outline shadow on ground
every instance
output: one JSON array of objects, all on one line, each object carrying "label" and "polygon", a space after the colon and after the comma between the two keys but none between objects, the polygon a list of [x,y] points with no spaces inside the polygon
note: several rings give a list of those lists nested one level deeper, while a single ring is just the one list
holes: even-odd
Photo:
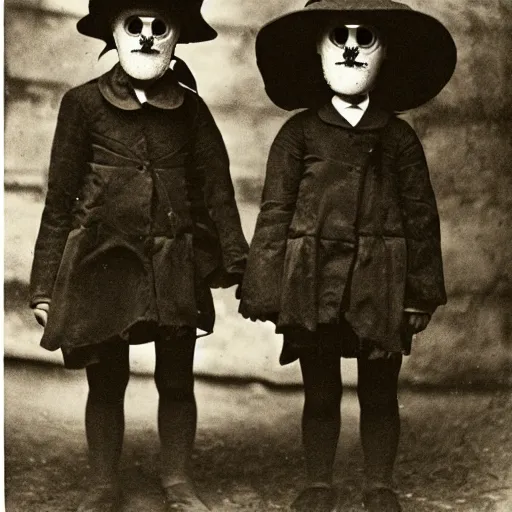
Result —
[{"label": "shadow on ground", "polygon": [[[510,390],[479,392],[438,392],[404,389],[400,395],[403,431],[396,476],[405,512],[425,512],[449,510],[464,512],[512,512],[512,394]],[[299,426],[302,397],[299,388],[271,388],[258,384],[197,380],[196,389],[199,411],[199,427],[194,458],[194,471],[199,490],[214,512],[284,511],[304,482]],[[86,484],[86,455],[83,428],[83,412],[86,396],[86,386],[83,374],[52,366],[7,360],[5,368],[6,512],[74,512]],[[158,446],[156,428],[156,392],[151,378],[132,375],[126,402],[127,429],[123,460],[123,477],[126,496],[125,512],[163,512],[161,496],[157,485],[158,465]],[[362,464],[357,432],[358,408],[354,391],[346,390],[342,410],[344,420],[336,468],[336,480],[341,496],[340,511],[359,512]]]}]

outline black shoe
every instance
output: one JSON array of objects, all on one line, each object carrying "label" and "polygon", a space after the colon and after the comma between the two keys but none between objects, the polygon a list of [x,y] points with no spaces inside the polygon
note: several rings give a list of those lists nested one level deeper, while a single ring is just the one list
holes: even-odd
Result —
[{"label": "black shoe", "polygon": [[335,512],[338,500],[336,491],[331,487],[325,486],[319,487],[313,486],[307,488],[301,492],[291,506],[291,510],[295,512]]},{"label": "black shoe", "polygon": [[388,488],[378,488],[367,492],[363,496],[363,502],[365,509],[369,512],[403,512],[397,496],[395,492]]},{"label": "black shoe", "polygon": [[119,485],[115,484],[98,484],[90,487],[90,488],[77,510],[77,512],[119,512],[122,499],[122,497]]}]

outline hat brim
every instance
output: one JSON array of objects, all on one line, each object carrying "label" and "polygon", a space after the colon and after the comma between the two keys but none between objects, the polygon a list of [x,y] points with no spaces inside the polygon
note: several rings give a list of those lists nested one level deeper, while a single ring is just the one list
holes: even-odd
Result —
[{"label": "hat brim", "polygon": [[[195,43],[213,40],[217,37],[217,33],[204,19],[199,11],[188,12],[180,33],[178,44],[182,44]],[[84,35],[105,41],[107,45],[111,45],[113,41],[113,37],[111,29],[107,20],[102,16],[98,14],[88,14],[77,22],[77,30]]]},{"label": "hat brim", "polygon": [[457,54],[454,41],[447,29],[436,18],[405,7],[396,9],[354,10],[314,9],[298,11],[287,14],[265,25],[257,35],[256,44],[257,62],[269,97],[278,106],[286,110],[314,107],[329,100],[332,93],[324,80],[320,57],[317,53],[317,41],[321,30],[334,19],[349,24],[354,23],[375,26],[384,34],[387,47],[386,59],[381,68],[377,82],[371,94],[382,106],[395,111],[403,111],[418,107],[436,96],[451,78],[456,64]]}]

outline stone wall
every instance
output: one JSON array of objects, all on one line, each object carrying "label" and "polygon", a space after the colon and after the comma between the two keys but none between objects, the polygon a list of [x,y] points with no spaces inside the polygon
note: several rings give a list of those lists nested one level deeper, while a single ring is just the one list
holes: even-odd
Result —
[{"label": "stone wall", "polygon": [[512,331],[511,260],[512,210],[510,160],[512,156],[511,119],[511,98],[508,83],[512,74],[512,63],[506,49],[512,45],[512,34],[508,27],[512,18],[512,4],[507,0],[464,1],[440,0],[428,3],[416,0],[410,5],[423,9],[443,21],[453,34],[458,48],[458,65],[452,80],[437,98],[412,114],[412,119],[425,147],[438,200],[442,222],[443,249],[449,304],[438,311],[430,329],[426,331],[407,369],[418,380],[449,380],[453,382],[483,380],[495,382],[501,379],[511,382],[512,362]]},{"label": "stone wall", "polygon": [[[510,160],[511,156],[511,97],[509,90],[512,63],[507,52],[512,42],[510,27],[512,8],[508,0],[431,0],[406,0],[410,5],[440,18],[453,33],[460,57],[454,77],[442,93],[429,104],[407,115],[424,143],[440,210],[449,304],[438,311],[429,329],[420,336],[413,355],[404,366],[404,379],[427,384],[512,381],[509,370],[512,365],[510,264],[512,253],[510,240],[512,213]],[[33,246],[40,217],[50,148],[60,98],[66,89],[90,79],[109,69],[116,61],[115,51],[97,61],[103,43],[79,35],[75,29],[76,20],[86,12],[87,0],[5,0],[6,76],[7,97],[5,113],[6,309],[5,345],[7,353],[20,356],[59,359],[37,347],[38,331],[24,307]],[[255,62],[254,39],[260,25],[289,9],[302,7],[304,0],[263,1],[205,0],[203,15],[220,33],[215,42],[178,46],[177,54],[186,60],[196,77],[201,94],[208,103],[223,134],[231,158],[233,175],[247,236],[251,237],[270,142],[289,114],[281,111],[267,99]],[[268,326],[249,324],[237,317],[232,291],[217,293],[219,318],[217,332],[199,345],[197,368],[200,373],[269,379],[278,382],[295,382],[300,378],[296,366],[280,370],[276,361],[280,342]],[[150,369],[147,347],[135,357],[136,368]]]}]

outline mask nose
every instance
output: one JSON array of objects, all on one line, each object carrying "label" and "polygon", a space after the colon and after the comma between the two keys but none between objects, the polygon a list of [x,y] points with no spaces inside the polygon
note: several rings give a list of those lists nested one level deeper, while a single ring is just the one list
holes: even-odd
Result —
[{"label": "mask nose", "polygon": [[141,34],[139,41],[141,48],[142,51],[147,51],[151,50],[154,44],[154,38],[152,35],[148,37],[143,34]]},{"label": "mask nose", "polygon": [[349,47],[351,46],[346,46],[343,55],[344,60],[345,58],[345,64],[348,66],[354,66],[357,58],[359,54],[359,49],[357,46]]},{"label": "mask nose", "polygon": [[153,19],[143,19],[143,23],[141,33],[141,38],[143,37],[146,39],[154,39],[153,37],[152,24]]},{"label": "mask nose", "polygon": [[141,45],[141,51],[147,51],[151,50],[154,44],[154,39],[151,26],[151,21],[144,19],[140,37],[139,42]]}]

